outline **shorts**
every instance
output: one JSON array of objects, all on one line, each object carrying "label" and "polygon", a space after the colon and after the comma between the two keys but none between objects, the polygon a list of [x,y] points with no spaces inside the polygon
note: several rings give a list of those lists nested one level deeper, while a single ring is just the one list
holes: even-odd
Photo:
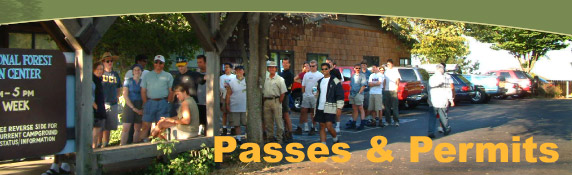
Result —
[{"label": "shorts", "polygon": [[96,128],[101,128],[103,127],[105,123],[105,119],[101,119],[95,118],[94,119],[93,127]]},{"label": "shorts", "polygon": [[169,117],[169,110],[170,106],[166,99],[163,99],[159,101],[151,100],[150,101],[150,98],[144,106],[143,121],[146,122],[154,122],[158,121],[162,117]]},{"label": "shorts", "polygon": [[378,111],[383,110],[383,102],[382,94],[370,94],[369,99],[369,103],[368,110],[373,110]]},{"label": "shorts", "polygon": [[285,95],[283,100],[282,103],[282,113],[288,113],[290,109],[289,106],[290,101],[290,97],[289,95]]},{"label": "shorts", "polygon": [[[103,129],[105,131],[117,130],[118,126],[118,104],[112,104],[114,105],[110,105],[109,108],[106,108],[106,117]],[[106,103],[106,107],[108,104],[109,103]]]},{"label": "shorts", "polygon": [[177,126],[173,126],[169,128],[171,129],[170,135],[171,133],[171,138],[175,140],[183,140],[193,138],[198,136],[198,132],[187,132],[181,131],[177,129]]},{"label": "shorts", "polygon": [[229,122],[230,126],[246,126],[247,122],[246,112],[232,112],[230,113]]},{"label": "shorts", "polygon": [[[142,115],[140,115],[133,111],[133,109],[132,109],[126,105],[127,106],[123,108],[122,119],[121,118],[122,123],[141,123],[142,121]],[[133,106],[137,109],[142,109],[142,101],[132,101]]]},{"label": "shorts", "polygon": [[329,122],[334,123],[336,122],[336,114],[332,114],[324,113],[324,111],[322,110],[316,110],[316,115],[315,113],[314,119],[315,121],[321,123],[325,123]]},{"label": "shorts", "polygon": [[315,108],[316,106],[316,98],[313,96],[303,96],[302,103],[301,107],[304,108]]},{"label": "shorts", "polygon": [[358,105],[360,106],[363,105],[364,99],[364,95],[362,94],[356,94],[356,95],[352,97],[351,94],[349,97],[348,95],[349,103],[349,104]]}]

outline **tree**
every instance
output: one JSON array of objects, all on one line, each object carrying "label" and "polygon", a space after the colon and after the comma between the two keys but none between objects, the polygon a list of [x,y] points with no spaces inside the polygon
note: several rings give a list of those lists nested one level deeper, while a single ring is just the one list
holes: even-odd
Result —
[{"label": "tree", "polygon": [[466,63],[464,56],[469,55],[469,49],[465,37],[463,36],[464,30],[464,23],[441,21],[425,19],[390,17],[382,17],[381,19],[382,25],[386,30],[391,31],[397,35],[400,40],[411,47],[411,52],[412,54],[422,58],[424,63],[444,63],[465,65],[465,66],[471,63]]},{"label": "tree", "polygon": [[564,41],[568,40],[572,40],[571,36],[560,35],[535,31],[511,28],[495,26],[489,26],[469,24],[466,29],[466,33],[481,42],[492,43],[491,48],[497,50],[506,50],[516,58],[519,62],[522,70],[530,72],[534,66],[537,60],[551,50],[559,50],[567,47],[569,45]]},{"label": "tree", "polygon": [[[119,70],[125,70],[134,63],[134,57],[139,54],[142,54],[152,58],[156,55],[163,55],[168,60],[175,60],[169,55],[184,56],[190,58],[200,49],[194,33],[189,24],[181,14],[150,14],[146,15],[136,15],[120,16],[106,33],[96,47],[94,53],[97,60],[103,52],[110,51],[114,54],[121,56],[118,62]],[[165,67],[168,68],[173,61],[167,61]],[[147,64],[147,69],[151,68],[152,64]]]}]

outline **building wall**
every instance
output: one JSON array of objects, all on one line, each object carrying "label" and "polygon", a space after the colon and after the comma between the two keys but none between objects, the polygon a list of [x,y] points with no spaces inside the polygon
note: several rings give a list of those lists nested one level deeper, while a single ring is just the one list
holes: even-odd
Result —
[{"label": "building wall", "polygon": [[[392,33],[386,32],[380,28],[376,30],[372,25],[377,25],[377,23],[372,23],[369,27],[361,27],[358,25],[354,25],[350,22],[357,20],[344,18],[345,22],[341,20],[335,23],[314,25],[316,24],[304,24],[299,21],[293,21],[287,18],[276,18],[270,29],[270,51],[288,51],[293,53],[296,65],[292,65],[295,72],[301,72],[301,63],[307,60],[307,53],[322,54],[326,54],[337,62],[337,66],[351,66],[361,62],[364,56],[378,56],[380,64],[384,63],[391,58],[397,66],[400,58],[410,58],[410,52]],[[364,18],[369,18],[363,16],[359,22],[363,24]]]}]

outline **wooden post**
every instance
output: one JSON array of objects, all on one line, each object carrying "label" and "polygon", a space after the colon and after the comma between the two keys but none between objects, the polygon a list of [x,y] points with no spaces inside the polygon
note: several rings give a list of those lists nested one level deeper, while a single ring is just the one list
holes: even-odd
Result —
[{"label": "wooden post", "polygon": [[[221,120],[222,114],[220,108],[220,101],[219,94],[220,94],[219,83],[220,79],[219,74],[221,66],[220,65],[220,56],[216,50],[206,52],[207,62],[207,97],[206,101],[207,111],[207,136],[215,136],[219,135],[219,131]],[[220,13],[209,13],[208,16],[208,23],[211,36],[213,36],[218,30],[220,22]]]},{"label": "wooden post", "polygon": [[566,84],[566,98],[569,98],[569,82],[571,81],[567,81]]},{"label": "wooden post", "polygon": [[92,108],[93,98],[91,93],[92,89],[92,55],[87,54],[82,50],[76,50],[76,100],[76,141],[76,174],[94,174],[97,170],[97,164],[93,164],[94,160],[93,154],[92,143],[93,113]]}]

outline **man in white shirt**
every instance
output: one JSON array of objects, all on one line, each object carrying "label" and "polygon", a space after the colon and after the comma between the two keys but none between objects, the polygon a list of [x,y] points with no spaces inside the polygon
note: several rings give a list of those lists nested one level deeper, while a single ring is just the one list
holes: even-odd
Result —
[{"label": "man in white shirt", "polygon": [[227,109],[226,110],[230,112],[229,124],[234,128],[234,133],[236,136],[236,138],[240,143],[241,139],[240,135],[241,133],[241,126],[246,126],[247,119],[246,116],[246,104],[247,99],[246,92],[246,81],[244,75],[244,66],[236,66],[235,70],[236,74],[236,78],[230,81],[226,89],[226,105]]},{"label": "man in white shirt", "polygon": [[[384,85],[385,78],[384,74],[379,71],[384,70],[383,66],[381,69],[378,65],[378,64],[373,64],[372,69],[373,73],[369,76],[368,84],[370,88],[370,93],[368,110],[372,112],[372,117],[379,121],[379,126],[383,126],[382,120],[378,120],[383,116],[383,111],[382,93]],[[374,127],[377,122],[373,124]]]},{"label": "man in white shirt", "polygon": [[399,103],[397,95],[397,90],[399,86],[400,80],[400,75],[397,68],[394,68],[392,59],[388,59],[387,63],[387,68],[385,72],[385,83],[383,95],[383,103],[385,107],[385,115],[386,121],[383,126],[387,126],[391,120],[391,116],[393,113],[393,123],[397,128],[399,125],[399,111],[398,107]]},{"label": "man in white shirt", "polygon": [[226,98],[226,86],[234,79],[236,79],[236,75],[232,74],[233,65],[229,63],[224,63],[224,72],[226,73],[220,76],[220,84],[219,82],[220,88],[220,93],[221,101],[222,105],[221,110],[223,113],[222,120],[222,124],[223,126],[221,135],[223,136],[227,135],[227,116],[229,112],[229,111],[226,110],[226,102],[225,104]]},{"label": "man in white shirt", "polygon": [[451,128],[448,123],[447,108],[449,102],[453,107],[455,104],[453,100],[453,94],[451,90],[450,85],[447,81],[447,78],[444,74],[444,68],[441,64],[437,64],[435,73],[429,80],[429,112],[428,137],[435,138],[434,134],[436,118],[435,114],[439,114],[440,124],[445,128],[444,135],[448,135],[451,131]]},{"label": "man in white shirt", "polygon": [[[310,63],[310,71],[305,74],[302,83],[302,91],[303,95],[301,107],[302,107],[301,111],[300,120],[297,130],[294,133],[298,135],[302,134],[302,130],[301,126],[304,125],[304,131],[308,131],[307,116],[308,111],[310,111],[310,116],[314,117],[314,111],[313,109],[316,105],[316,98],[314,95],[317,91],[316,87],[317,85],[317,81],[323,77],[323,74],[317,71],[317,63],[314,59]],[[312,127],[310,131],[309,131],[309,135],[315,135],[315,132],[317,132],[317,128],[315,126],[316,123],[312,117]]]}]

